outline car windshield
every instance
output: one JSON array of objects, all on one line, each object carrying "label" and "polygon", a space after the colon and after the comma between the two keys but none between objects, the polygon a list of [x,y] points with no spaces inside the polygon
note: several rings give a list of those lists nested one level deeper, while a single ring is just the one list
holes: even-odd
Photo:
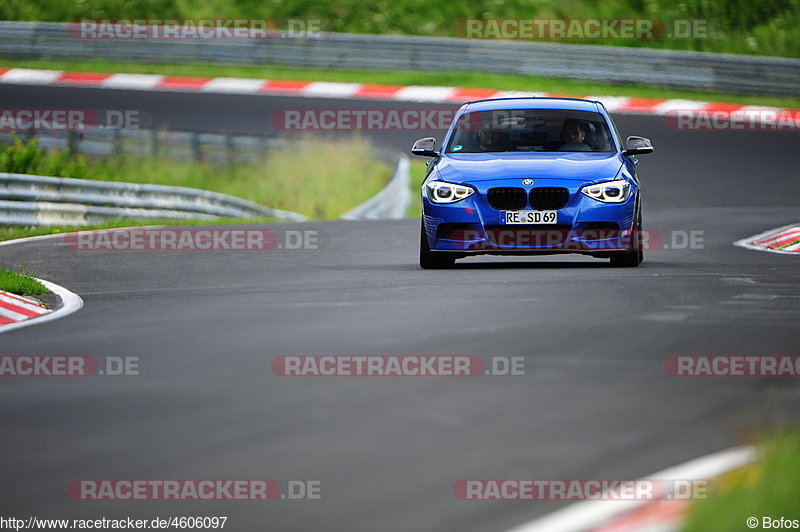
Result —
[{"label": "car windshield", "polygon": [[615,152],[615,146],[605,118],[599,113],[584,111],[528,109],[509,109],[507,110],[479,111],[464,114],[459,119],[446,149],[447,153],[523,152]]}]

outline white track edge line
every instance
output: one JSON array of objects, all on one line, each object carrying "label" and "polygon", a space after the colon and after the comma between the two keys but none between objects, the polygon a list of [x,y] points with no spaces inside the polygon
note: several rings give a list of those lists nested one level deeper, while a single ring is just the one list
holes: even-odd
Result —
[{"label": "white track edge line", "polygon": [[[556,530],[560,532],[585,532],[608,523],[612,519],[628,513],[638,507],[653,502],[651,499],[631,502],[635,504],[624,504],[625,501],[585,501],[573,504],[537,519],[521,524],[507,531],[509,532],[548,532]],[[661,471],[643,478],[658,479],[699,479],[713,477],[754,462],[759,455],[754,447],[739,446],[710,454]]]}]

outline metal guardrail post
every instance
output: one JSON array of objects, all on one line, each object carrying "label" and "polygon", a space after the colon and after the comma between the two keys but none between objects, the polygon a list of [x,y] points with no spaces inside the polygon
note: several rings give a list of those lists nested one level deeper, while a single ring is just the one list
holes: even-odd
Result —
[{"label": "metal guardrail post", "polygon": [[203,160],[203,155],[199,138],[200,133],[194,132],[191,137],[190,143],[192,152],[192,156],[195,161],[202,162]]},{"label": "metal guardrail post", "polygon": [[121,137],[120,130],[116,129],[112,131],[112,154],[115,156],[120,156],[122,153],[122,145],[121,147],[122,142]]},{"label": "metal guardrail post", "polygon": [[71,130],[66,132],[68,153],[72,156],[76,155],[79,151],[80,135],[77,131]]},{"label": "metal guardrail post", "polygon": [[155,159],[159,156],[159,152],[160,144],[158,138],[158,130],[150,130],[150,135],[151,157]]}]

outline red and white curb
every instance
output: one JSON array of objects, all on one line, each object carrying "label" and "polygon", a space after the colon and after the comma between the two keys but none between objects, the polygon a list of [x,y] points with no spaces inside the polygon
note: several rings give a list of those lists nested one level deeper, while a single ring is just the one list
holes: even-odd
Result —
[{"label": "red and white curb", "polygon": [[[659,532],[677,531],[685,518],[690,504],[686,501],[669,500],[671,494],[667,493],[664,499],[627,501],[615,500],[586,501],[570,505],[544,517],[513,528],[509,532]],[[732,470],[746,466],[754,462],[758,457],[757,451],[752,447],[737,447],[705,456],[645,477],[650,479],[673,480],[685,480],[690,479],[709,480]]]},{"label": "red and white curb", "polygon": [[49,313],[50,309],[38,302],[37,300],[3,291],[0,291],[0,326],[8,324],[20,322],[28,319],[37,317]]},{"label": "red and white curb", "polygon": [[[62,304],[58,309],[53,310],[47,309],[37,301],[0,291],[0,334],[23,327],[40,324],[64,317],[82,308],[83,300],[76,294],[54,283],[41,279],[35,279],[49,290],[59,296]],[[9,244],[17,242],[12,240],[1,244]]]},{"label": "red and white curb", "polygon": [[457,104],[480,99],[518,97],[563,97],[584,98],[602,101],[609,112],[627,114],[664,115],[679,110],[706,111],[710,112],[757,111],[773,110],[778,112],[795,110],[737,104],[708,102],[678,99],[663,99],[554,94],[542,92],[500,91],[493,89],[464,88],[441,86],[420,86],[384,85],[353,83],[226,78],[192,77],[143,74],[73,72],[66,71],[18,68],[0,68],[0,84],[39,85],[154,91],[200,92],[222,94],[279,95],[345,99],[374,99],[409,102],[452,103]]},{"label": "red and white curb", "polygon": [[770,230],[735,242],[734,245],[748,249],[778,253],[791,254],[800,254],[800,224],[793,224]]}]

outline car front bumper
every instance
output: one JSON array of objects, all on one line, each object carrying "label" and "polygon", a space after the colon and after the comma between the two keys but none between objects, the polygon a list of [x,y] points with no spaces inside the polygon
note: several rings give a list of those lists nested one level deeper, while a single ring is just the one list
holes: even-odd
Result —
[{"label": "car front bumper", "polygon": [[423,194],[423,221],[431,250],[455,252],[467,254],[493,253],[497,254],[554,253],[582,253],[595,254],[630,249],[634,228],[638,190],[634,190],[623,203],[603,203],[587,197],[580,193],[579,186],[567,186],[571,192],[567,205],[558,211],[556,224],[518,225],[505,225],[501,223],[501,211],[490,206],[486,198],[485,189],[461,201],[451,204],[434,204]]}]

